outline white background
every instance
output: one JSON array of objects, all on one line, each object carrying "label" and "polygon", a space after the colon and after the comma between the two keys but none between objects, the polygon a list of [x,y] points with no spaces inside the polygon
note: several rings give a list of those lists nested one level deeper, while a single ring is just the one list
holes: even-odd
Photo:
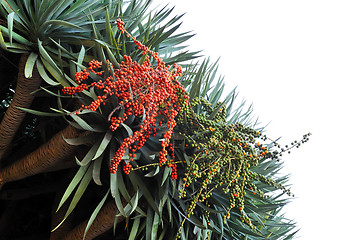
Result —
[{"label": "white background", "polygon": [[270,123],[266,128],[268,136],[275,139],[282,136],[281,143],[285,144],[301,138],[304,133],[312,132],[311,140],[300,148],[285,156],[285,173],[291,173],[292,192],[297,196],[285,209],[287,217],[296,220],[301,229],[298,235],[299,239],[312,240],[331,239],[361,239],[360,226],[361,222],[360,193],[361,115],[360,111],[361,97],[360,91],[361,63],[361,1],[340,0],[336,1],[306,0],[298,1],[288,0],[244,1],[226,0],[220,1],[208,0],[157,0],[152,6],[169,4],[176,7],[174,12],[178,14],[184,13],[182,31],[194,30],[197,35],[189,42],[191,51],[203,49],[204,56],[210,56],[213,61],[220,57],[220,71],[225,77],[228,89],[238,86],[240,101],[244,98],[254,106],[254,114],[264,125]]}]

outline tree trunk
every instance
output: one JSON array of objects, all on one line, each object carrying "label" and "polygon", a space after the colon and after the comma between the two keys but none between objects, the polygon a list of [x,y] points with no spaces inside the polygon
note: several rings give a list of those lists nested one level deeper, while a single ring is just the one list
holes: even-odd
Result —
[{"label": "tree trunk", "polygon": [[[87,240],[91,240],[107,231],[112,228],[114,224],[115,216],[116,215],[118,210],[114,200],[112,199],[110,202],[106,203],[100,211],[89,229],[85,238],[84,239]],[[84,232],[89,220],[88,218],[87,220],[81,223],[77,226],[62,239],[64,240],[83,239]],[[121,217],[118,217],[118,222],[119,222],[125,219],[122,215]]]},{"label": "tree trunk", "polygon": [[70,139],[78,137],[81,131],[69,125],[64,129],[59,132],[55,135],[47,142],[42,145],[37,149],[9,166],[5,168],[0,170],[0,186],[7,182],[23,179],[30,176],[40,173],[60,163],[65,159],[70,158],[74,153],[79,146],[69,145],[63,140],[63,136]]},{"label": "tree trunk", "polygon": [[35,66],[34,68],[32,77],[26,78],[24,74],[25,65],[29,55],[27,54],[23,54],[20,59],[19,63],[18,72],[17,82],[15,92],[13,99],[4,116],[0,125],[0,160],[2,159],[4,154],[14,137],[26,114],[27,113],[17,108],[18,107],[29,108],[33,101],[34,97],[31,93],[39,88],[42,80]]}]

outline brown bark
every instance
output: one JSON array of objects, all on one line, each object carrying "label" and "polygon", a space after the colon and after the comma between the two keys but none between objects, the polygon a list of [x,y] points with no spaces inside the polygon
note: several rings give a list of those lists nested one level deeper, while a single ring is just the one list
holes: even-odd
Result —
[{"label": "brown bark", "polygon": [[[44,173],[49,172],[53,172],[62,170],[67,169],[73,168],[78,166],[75,160],[74,161],[74,156],[71,156],[71,159],[64,159],[64,161],[60,162],[57,164],[48,168],[43,171]],[[75,154],[79,159],[80,158],[76,155],[78,154],[78,149]]]},{"label": "brown bark", "polygon": [[17,108],[18,107],[29,108],[33,101],[34,97],[31,93],[39,88],[42,80],[35,66],[33,70],[32,77],[26,78],[24,74],[25,65],[28,58],[28,54],[23,54],[20,59],[19,64],[18,72],[17,83],[14,96],[12,101],[4,116],[0,125],[0,160],[2,159],[4,154],[14,137],[26,114],[27,113]]},{"label": "brown bark", "polygon": [[8,182],[23,179],[30,176],[40,173],[60,163],[64,160],[72,156],[75,152],[78,146],[68,145],[63,139],[63,135],[65,139],[66,138],[75,138],[80,135],[80,131],[69,125],[64,129],[59,132],[55,135],[47,142],[42,145],[37,149],[31,153],[3,169],[0,170],[0,186],[6,182]]},{"label": "brown bark", "polygon": [[[111,202],[106,203],[100,211],[89,229],[85,238],[87,240],[91,240],[107,231],[113,227],[115,216],[117,213],[117,207],[114,200],[109,201]],[[84,232],[89,220],[88,218],[87,220],[81,223],[77,226],[62,239],[64,240],[68,240],[83,239]],[[124,216],[118,218],[118,222],[124,220]]]}]

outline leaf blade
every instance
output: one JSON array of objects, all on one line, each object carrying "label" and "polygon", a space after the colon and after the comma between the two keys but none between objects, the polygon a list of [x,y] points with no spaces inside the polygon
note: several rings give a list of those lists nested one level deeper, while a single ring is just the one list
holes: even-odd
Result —
[{"label": "leaf blade", "polygon": [[132,228],[129,236],[129,240],[135,240],[135,238],[137,235],[140,223],[140,217],[136,217],[134,220]]},{"label": "leaf blade", "polygon": [[83,239],[84,240],[88,231],[89,231],[91,225],[94,221],[100,210],[104,204],[107,197],[108,197],[110,190],[108,190],[106,194],[100,202],[90,217],[84,232]]},{"label": "leaf blade", "polygon": [[25,65],[25,77],[27,78],[31,78],[32,76],[33,68],[38,57],[38,54],[34,53],[36,52],[31,52],[31,53],[28,58]]},{"label": "leaf blade", "polygon": [[94,159],[98,158],[101,154],[103,154],[104,151],[107,147],[110,142],[110,141],[112,138],[112,131],[110,130],[108,130],[104,136],[104,137],[101,143],[100,144],[98,149],[93,158]]},{"label": "leaf blade", "polygon": [[36,61],[37,68],[40,75],[44,81],[48,84],[52,86],[56,86],[60,84],[60,83],[53,81],[48,75],[45,70],[44,66],[40,60],[38,58]]},{"label": "leaf blade", "polygon": [[54,231],[58,228],[60,227],[60,226],[67,218],[74,209],[85,191],[90,182],[92,178],[92,171],[93,165],[91,165],[87,170],[79,184],[77,189],[65,215],[63,219],[52,231]]},{"label": "leaf blade", "polygon": [[80,167],[78,171],[68,186],[61,200],[56,211],[57,212],[68,198],[73,191],[77,185],[81,180],[85,174],[88,167]]}]

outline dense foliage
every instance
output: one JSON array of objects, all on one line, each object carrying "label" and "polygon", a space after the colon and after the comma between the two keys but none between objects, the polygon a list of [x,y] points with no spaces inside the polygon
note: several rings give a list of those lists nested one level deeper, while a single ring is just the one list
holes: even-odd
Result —
[{"label": "dense foliage", "polygon": [[[22,135],[24,147],[21,155],[4,142],[0,182],[4,186],[1,197],[19,189],[33,189],[34,185],[39,185],[41,194],[47,193],[46,204],[50,206],[49,199],[54,199],[53,210],[45,212],[46,216],[53,216],[52,226],[43,226],[53,239],[109,239],[114,234],[117,239],[290,239],[296,234],[295,223],[278,214],[291,194],[286,177],[278,174],[282,166],[281,155],[307,141],[310,134],[284,148],[263,134],[263,129],[250,120],[251,109],[244,111],[244,103],[233,110],[237,93],[232,92],[222,98],[223,81],[220,77],[215,84],[217,65],[205,60],[200,64],[187,61],[197,57],[197,52],[188,52],[181,44],[192,36],[188,33],[174,34],[180,25],[177,16],[167,21],[172,9],[148,10],[151,1],[94,1],[88,0],[66,1],[2,1],[1,12],[7,23],[1,26],[1,45],[3,49],[23,54],[19,69],[16,92],[22,98],[29,95],[29,104],[9,107],[17,100],[9,101],[9,94],[3,97],[2,105],[8,114],[10,107],[23,114],[7,121],[4,115],[0,132],[14,144],[21,140],[15,129],[7,132],[4,122],[19,121],[18,125],[33,129]],[[33,81],[38,71],[41,81],[34,85],[36,92],[22,93],[19,89],[21,77]],[[63,191],[54,198],[54,189],[45,188],[42,181],[47,181]],[[0,211],[11,212],[11,196]],[[26,112],[31,121],[22,121]],[[8,237],[15,233],[8,231],[2,235]],[[34,198],[30,193],[25,199]],[[26,228],[19,234],[25,234]]]}]

